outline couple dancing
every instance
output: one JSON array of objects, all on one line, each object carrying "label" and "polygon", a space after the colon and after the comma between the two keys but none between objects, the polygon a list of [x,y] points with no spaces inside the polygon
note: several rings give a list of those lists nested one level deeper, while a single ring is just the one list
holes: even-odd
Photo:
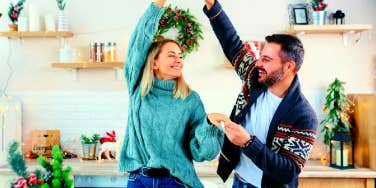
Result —
[{"label": "couple dancing", "polygon": [[[183,63],[181,46],[176,41],[167,39],[161,41],[151,42],[157,31],[165,0],[154,0],[140,19],[131,37],[124,70],[130,99],[126,132],[120,156],[119,167],[120,171],[129,172],[128,188],[141,187],[203,187],[195,171],[192,161],[212,160],[220,153],[217,173],[225,182],[234,169],[234,178],[233,187],[297,187],[299,174],[307,159],[315,138],[317,122],[316,115],[301,92],[297,73],[303,61],[304,51],[302,44],[295,36],[276,34],[266,37],[266,43],[261,52],[261,56],[258,60],[248,52],[237,34],[230,21],[217,0],[205,0],[204,10],[221,45],[225,54],[232,64],[237,74],[244,83],[230,116],[216,113],[206,114],[203,104],[198,94],[190,88],[184,80],[182,74]],[[220,124],[223,120],[226,131],[220,130]]]}]

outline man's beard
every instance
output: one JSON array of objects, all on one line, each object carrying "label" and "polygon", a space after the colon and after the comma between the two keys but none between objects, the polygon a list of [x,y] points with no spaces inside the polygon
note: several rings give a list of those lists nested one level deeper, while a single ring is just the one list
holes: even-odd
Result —
[{"label": "man's beard", "polygon": [[[270,73],[271,74],[266,74],[266,79],[264,80],[258,81],[261,83],[267,86],[268,87],[272,86],[273,85],[283,79],[284,78],[283,74],[284,75],[283,67],[281,67],[281,68],[277,70]],[[260,69],[261,71],[266,72],[264,69]]]}]

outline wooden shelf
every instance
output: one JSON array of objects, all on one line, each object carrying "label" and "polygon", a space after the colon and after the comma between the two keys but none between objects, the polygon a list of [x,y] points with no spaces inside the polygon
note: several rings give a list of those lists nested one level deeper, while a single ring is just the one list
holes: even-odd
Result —
[{"label": "wooden shelf", "polygon": [[68,62],[64,63],[60,62],[51,63],[53,68],[58,68],[71,69],[72,71],[72,78],[73,80],[77,80],[78,70],[81,69],[115,69],[115,80],[120,80],[118,79],[122,77],[121,71],[124,65],[124,63],[122,62]]},{"label": "wooden shelf", "polygon": [[59,68],[78,69],[86,69],[103,68],[121,68],[125,65],[124,64],[123,62],[69,62],[65,63],[57,62],[56,63],[52,63],[52,67],[55,68]]},{"label": "wooden shelf", "polygon": [[63,32],[59,31],[53,32],[48,31],[34,32],[26,32],[8,31],[4,31],[6,32],[0,31],[0,37],[7,37],[26,38],[64,38],[73,37],[73,33],[71,32]]},{"label": "wooden shelf", "polygon": [[224,67],[229,69],[233,69],[233,67],[231,63],[229,62],[225,62],[224,65]]},{"label": "wooden shelf", "polygon": [[354,33],[361,32],[372,29],[372,24],[366,24],[362,25],[296,25],[285,30],[285,33],[290,34],[339,34]]}]

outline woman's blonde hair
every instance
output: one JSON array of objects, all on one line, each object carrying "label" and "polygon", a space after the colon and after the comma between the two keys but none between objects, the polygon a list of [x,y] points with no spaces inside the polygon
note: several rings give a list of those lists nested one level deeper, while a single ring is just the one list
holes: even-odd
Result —
[{"label": "woman's blonde hair", "polygon": [[[181,50],[181,48],[180,44],[174,40],[168,39],[162,39],[164,40],[154,42],[151,46],[149,50],[145,65],[143,71],[141,82],[141,97],[146,96],[152,87],[154,78],[153,63],[155,59],[157,59],[160,53],[163,46],[167,43],[171,42],[177,44]],[[175,84],[173,92],[174,97],[184,99],[190,94],[192,90],[191,89],[185,81],[183,77],[183,75],[182,75],[175,79]]]}]

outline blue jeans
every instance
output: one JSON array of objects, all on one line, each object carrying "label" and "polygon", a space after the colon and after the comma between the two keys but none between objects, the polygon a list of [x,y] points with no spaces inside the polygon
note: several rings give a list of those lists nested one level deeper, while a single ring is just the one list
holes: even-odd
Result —
[{"label": "blue jeans", "polygon": [[128,178],[127,188],[184,188],[184,186],[182,182],[176,178],[171,176],[171,177],[156,178],[152,177],[144,176],[140,174],[136,173],[130,173],[129,177]]},{"label": "blue jeans", "polygon": [[258,187],[251,185],[253,184],[248,183],[243,180],[241,180],[241,179],[237,173],[236,174],[235,172],[234,179],[233,183],[232,188],[256,188]]}]

